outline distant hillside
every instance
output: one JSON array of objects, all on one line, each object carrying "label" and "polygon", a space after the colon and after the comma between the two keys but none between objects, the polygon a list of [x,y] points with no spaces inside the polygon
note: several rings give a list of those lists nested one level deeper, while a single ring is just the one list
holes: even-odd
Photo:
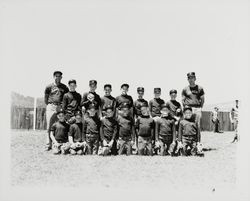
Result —
[{"label": "distant hillside", "polygon": [[[34,98],[29,96],[24,96],[15,92],[12,92],[11,95],[11,105],[14,106],[30,108],[33,108],[34,104]],[[37,99],[37,107],[45,107],[44,101],[42,97],[38,98]]]}]

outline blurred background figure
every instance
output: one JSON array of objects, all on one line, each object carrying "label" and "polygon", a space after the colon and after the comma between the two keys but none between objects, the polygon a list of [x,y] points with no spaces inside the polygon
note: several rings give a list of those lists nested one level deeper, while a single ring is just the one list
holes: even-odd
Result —
[{"label": "blurred background figure", "polygon": [[214,107],[214,110],[212,114],[212,120],[214,127],[214,133],[222,133],[219,129],[220,125],[219,116],[218,118],[219,108],[218,107]]},{"label": "blurred background figure", "polygon": [[237,141],[238,141],[238,116],[239,104],[239,100],[235,100],[235,105],[236,103],[235,107],[233,107],[230,113],[230,120],[232,124],[235,131],[235,136],[232,142],[233,143]]}]

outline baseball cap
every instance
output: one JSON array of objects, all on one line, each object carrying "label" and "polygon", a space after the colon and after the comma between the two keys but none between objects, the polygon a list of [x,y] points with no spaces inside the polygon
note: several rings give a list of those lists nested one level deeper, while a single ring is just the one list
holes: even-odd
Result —
[{"label": "baseball cap", "polygon": [[188,110],[192,111],[192,108],[189,106],[185,106],[183,110],[184,113],[187,109]]},{"label": "baseball cap", "polygon": [[95,80],[90,80],[89,83],[89,85],[97,85],[97,81]]},{"label": "baseball cap", "polygon": [[143,102],[140,107],[140,108],[144,107],[148,107],[148,103],[147,102]]},{"label": "baseball cap", "polygon": [[111,109],[113,112],[113,106],[112,105],[108,105],[105,107],[105,111],[108,111],[106,110]]},{"label": "baseball cap", "polygon": [[154,93],[160,93],[161,92],[161,88],[154,88]]},{"label": "baseball cap", "polygon": [[104,90],[106,87],[111,88],[112,88],[111,84],[105,84],[104,86]]},{"label": "baseball cap", "polygon": [[188,73],[187,74],[188,79],[190,77],[196,77],[195,72],[190,72]]},{"label": "baseball cap", "polygon": [[177,90],[173,89],[172,90],[171,89],[169,93],[172,94],[174,93],[177,94]]},{"label": "baseball cap", "polygon": [[65,111],[61,108],[57,111],[57,115],[62,113],[65,114]]},{"label": "baseball cap", "polygon": [[137,92],[144,92],[144,87],[138,87],[137,90]]},{"label": "baseball cap", "polygon": [[97,104],[91,103],[88,108],[89,109],[96,109],[96,105]]},{"label": "baseball cap", "polygon": [[75,112],[75,116],[77,116],[78,115],[82,117],[82,112],[78,110],[78,111]]},{"label": "baseball cap", "polygon": [[68,81],[68,85],[70,85],[72,83],[76,84],[76,80],[72,79]]},{"label": "baseball cap", "polygon": [[167,103],[166,105],[165,103],[161,105],[161,109],[166,108],[168,108]]},{"label": "baseball cap", "polygon": [[125,87],[129,88],[129,84],[125,83],[121,85],[121,88]]},{"label": "baseball cap", "polygon": [[121,104],[121,108],[130,108],[128,103],[125,102]]},{"label": "baseball cap", "polygon": [[54,71],[53,75],[54,77],[57,73],[58,74],[62,75],[63,73],[60,71]]}]

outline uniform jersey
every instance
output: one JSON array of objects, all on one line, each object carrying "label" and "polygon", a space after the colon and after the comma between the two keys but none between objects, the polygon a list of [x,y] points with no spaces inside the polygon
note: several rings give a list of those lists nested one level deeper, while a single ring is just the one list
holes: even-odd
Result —
[{"label": "uniform jersey", "polygon": [[101,128],[102,134],[100,135],[104,138],[101,140],[105,139],[109,140],[114,139],[117,133],[117,121],[113,118],[108,118],[106,117],[101,120],[101,126],[102,130]]},{"label": "uniform jersey", "polygon": [[75,91],[73,92],[69,91],[68,93],[64,94],[62,104],[62,108],[65,110],[66,114],[69,114],[73,116],[75,112],[75,111],[80,110],[81,110],[80,104],[81,102],[81,95]]},{"label": "uniform jersey", "polygon": [[141,116],[141,107],[144,103],[149,104],[147,103],[149,102],[144,99],[138,99],[134,102],[135,114],[137,116]]},{"label": "uniform jersey", "polygon": [[[89,105],[92,104],[94,104],[96,106],[96,110],[97,108],[98,110],[101,105],[101,99],[99,95],[95,92],[94,92],[88,92],[84,93],[82,98],[81,105],[82,106],[84,106],[87,111],[89,109]],[[94,96],[94,100],[93,102],[89,101],[87,97],[90,93],[92,93]]]},{"label": "uniform jersey", "polygon": [[198,134],[198,127],[197,122],[196,122],[193,120],[188,120],[184,119],[180,121],[179,128],[179,135],[184,136],[197,136]]},{"label": "uniform jersey", "polygon": [[126,117],[118,116],[117,120],[118,126],[118,133],[119,137],[131,137],[132,135],[132,129],[134,121],[133,120],[130,116]]},{"label": "uniform jersey", "polygon": [[100,127],[101,123],[100,119],[96,116],[93,117],[87,116],[83,122],[83,132],[88,135],[88,134],[93,136],[95,137],[99,136]]},{"label": "uniform jersey", "polygon": [[79,123],[75,123],[70,126],[69,133],[68,135],[73,137],[73,141],[76,142],[82,142],[84,140],[83,137],[83,123],[81,122]]},{"label": "uniform jersey", "polygon": [[101,109],[104,114],[106,112],[104,112],[107,106],[111,105],[113,109],[113,111],[115,111],[116,105],[116,100],[113,96],[109,95],[111,96],[103,96],[101,99]]},{"label": "uniform jersey", "polygon": [[167,107],[169,110],[171,115],[174,116],[178,116],[178,117],[182,116],[182,112],[180,111],[181,112],[177,112],[177,109],[180,109],[181,111],[181,105],[178,101],[174,100],[171,100],[166,103]]},{"label": "uniform jersey", "polygon": [[232,120],[238,121],[238,115],[239,111],[238,113],[238,108],[234,107],[236,108],[232,108],[231,113]]},{"label": "uniform jersey", "polygon": [[137,120],[136,121],[136,129],[138,129],[138,136],[145,137],[151,137],[152,135],[152,128],[153,130],[155,126],[154,121],[150,116],[139,116]]},{"label": "uniform jersey", "polygon": [[156,125],[156,132],[158,132],[159,137],[172,136],[173,134],[173,130],[175,126],[175,120],[170,116],[166,117],[161,117],[161,118],[157,120]]},{"label": "uniform jersey", "polygon": [[58,142],[63,143],[67,142],[68,140],[69,125],[65,122],[62,122],[58,121],[52,125],[51,130],[52,131],[55,138]]},{"label": "uniform jersey", "polygon": [[120,107],[123,103],[127,103],[130,108],[134,107],[133,106],[133,98],[129,95],[121,95],[117,97],[116,98],[116,106],[119,110],[120,108]]},{"label": "uniform jersey", "polygon": [[218,112],[217,111],[213,111],[212,113],[212,117],[213,121],[216,121],[218,118]]},{"label": "uniform jersey", "polygon": [[155,98],[152,100],[150,100],[149,105],[149,109],[152,117],[161,116],[161,107],[165,102],[163,99],[159,98]]},{"label": "uniform jersey", "polygon": [[193,86],[195,87],[187,86],[187,87],[183,89],[182,94],[183,98],[183,102],[184,106],[197,107],[201,107],[201,96],[203,96],[205,94],[203,88],[201,86],[197,85]]},{"label": "uniform jersey", "polygon": [[69,90],[67,86],[62,83],[60,83],[57,85],[54,83],[53,83],[49,85],[45,88],[45,104],[55,104],[57,105],[62,103],[62,101],[64,94],[68,92]]}]

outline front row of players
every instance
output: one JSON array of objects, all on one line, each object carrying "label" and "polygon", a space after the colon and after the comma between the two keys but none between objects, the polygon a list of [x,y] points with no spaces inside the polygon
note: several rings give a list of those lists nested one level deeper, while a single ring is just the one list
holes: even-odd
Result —
[{"label": "front row of players", "polygon": [[94,155],[119,155],[124,154],[129,155],[133,154],[144,155],[152,155],[156,154],[161,155],[169,155],[173,156],[184,155],[197,155],[201,156],[203,155],[200,142],[200,130],[198,129],[198,125],[194,118],[191,107],[185,107],[183,110],[183,119],[176,121],[169,112],[166,104],[161,105],[161,116],[156,120],[150,117],[147,103],[142,104],[141,109],[141,115],[137,118],[135,123],[130,114],[129,105],[125,103],[121,105],[121,109],[117,118],[115,118],[113,107],[109,106],[105,108],[106,116],[100,120],[97,114],[97,111],[95,105],[90,105],[85,115],[83,120],[81,111],[77,111],[75,115],[75,122],[71,124],[66,123],[65,114],[63,110],[57,112],[58,121],[52,125],[50,135],[53,144],[52,149],[54,154],[65,154],[69,153],[73,155],[79,154]]}]

